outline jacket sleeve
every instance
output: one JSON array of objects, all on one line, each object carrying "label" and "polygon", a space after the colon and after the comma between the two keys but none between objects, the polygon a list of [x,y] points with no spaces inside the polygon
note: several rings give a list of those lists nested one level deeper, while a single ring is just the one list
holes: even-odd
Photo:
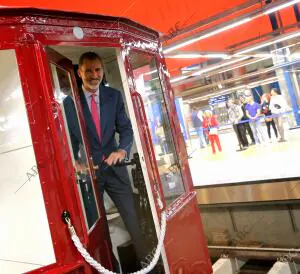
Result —
[{"label": "jacket sleeve", "polygon": [[116,131],[119,135],[119,145],[118,149],[122,149],[126,151],[127,155],[127,157],[129,156],[133,141],[133,132],[131,123],[126,113],[124,104],[122,96],[120,92],[117,93],[116,122],[115,120],[116,127]]}]

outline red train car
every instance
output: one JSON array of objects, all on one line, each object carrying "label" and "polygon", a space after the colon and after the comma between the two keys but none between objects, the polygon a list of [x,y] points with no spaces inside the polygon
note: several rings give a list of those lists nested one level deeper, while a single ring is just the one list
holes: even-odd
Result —
[{"label": "red train car", "polygon": [[[188,165],[188,157],[176,114],[174,99],[157,32],[126,19],[87,14],[29,9],[9,9],[1,8],[0,13],[0,140],[1,185],[0,202],[0,273],[94,273],[94,269],[77,250],[71,239],[68,228],[61,215],[66,210],[81,244],[94,259],[107,269],[112,269],[112,250],[120,263],[123,272],[129,271],[125,262],[130,256],[130,239],[118,224],[118,213],[107,215],[111,208],[109,201],[102,201],[97,189],[95,178],[96,167],[90,156],[82,110],[79,103],[78,84],[75,72],[79,57],[83,52],[92,51],[100,55],[104,64],[105,84],[121,91],[134,131],[134,142],[130,161],[125,163],[132,181],[139,219],[147,241],[149,253],[145,267],[154,259],[156,273],[213,273]],[[63,100],[68,96],[73,97],[76,107],[76,118],[80,126],[82,138],[80,154],[86,167],[85,173],[76,169]],[[110,236],[106,228],[106,218],[110,227]],[[156,249],[160,257],[154,255]],[[161,242],[161,248],[156,246]]]}]

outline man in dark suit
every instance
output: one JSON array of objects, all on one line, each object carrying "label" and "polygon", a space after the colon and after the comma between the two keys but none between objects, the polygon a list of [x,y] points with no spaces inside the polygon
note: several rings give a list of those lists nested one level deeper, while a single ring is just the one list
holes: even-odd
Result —
[{"label": "man in dark suit", "polygon": [[[115,89],[100,85],[103,78],[103,63],[100,57],[94,52],[86,52],[79,58],[78,74],[82,81],[82,87],[79,87],[79,91],[80,99],[85,121],[88,140],[94,164],[100,167],[96,172],[98,184],[102,198],[104,189],[114,202],[129,232],[139,260],[141,261],[146,257],[145,242],[139,224],[134,206],[132,190],[126,167],[116,167],[115,164],[122,161],[130,154],[130,150],[133,142],[133,132],[131,123],[126,114],[124,105],[121,93]],[[64,105],[77,168],[82,169],[77,157],[82,141],[74,103],[72,97],[67,97],[64,101]],[[115,135],[116,131],[119,135],[119,145],[115,139]]]}]

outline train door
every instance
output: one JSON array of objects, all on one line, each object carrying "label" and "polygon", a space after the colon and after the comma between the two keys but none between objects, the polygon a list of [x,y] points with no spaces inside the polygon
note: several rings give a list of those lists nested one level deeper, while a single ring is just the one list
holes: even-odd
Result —
[{"label": "train door", "polygon": [[[74,226],[81,241],[88,251],[96,260],[100,261],[106,268],[111,269],[112,265],[111,256],[111,249],[105,215],[104,209],[97,193],[95,178],[95,172],[99,167],[93,165],[92,159],[87,145],[83,116],[79,100],[72,62],[50,48],[46,48],[45,70],[51,77],[52,84],[48,95],[52,103],[53,114],[59,148],[58,151],[62,160],[62,165],[66,171],[71,164],[68,174],[70,189],[73,185],[75,192],[70,203],[75,203],[79,210],[79,216],[71,214],[71,220],[76,224],[76,219],[80,221],[80,228],[78,223]],[[75,122],[80,130],[79,135],[81,139],[79,149],[75,148],[71,138],[71,132],[70,128]],[[75,170],[75,174],[71,173]],[[73,248],[71,241],[70,244]]]},{"label": "train door", "polygon": [[[132,72],[132,77],[134,81],[131,92],[131,96],[133,101],[136,115],[138,120],[140,134],[144,142],[150,144],[144,148],[147,152],[148,171],[151,175],[152,183],[151,181],[152,192],[159,196],[160,194],[159,190],[162,190],[161,196],[166,208],[167,216],[167,225],[164,245],[169,268],[171,273],[200,273],[207,274],[212,272],[207,246],[203,230],[195,194],[193,190],[191,178],[187,160],[188,159],[180,129],[176,130],[177,125],[178,125],[174,100],[166,90],[164,75],[165,71],[162,69],[162,65],[154,56],[136,51],[130,51],[129,56],[128,71]],[[161,211],[157,203],[155,198],[157,214],[160,215]]]}]

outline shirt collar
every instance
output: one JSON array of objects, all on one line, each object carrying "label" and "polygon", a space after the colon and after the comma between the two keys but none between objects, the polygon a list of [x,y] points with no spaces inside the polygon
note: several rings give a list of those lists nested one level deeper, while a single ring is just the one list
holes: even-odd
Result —
[{"label": "shirt collar", "polygon": [[[91,97],[92,96],[92,95],[93,94],[85,89],[83,85],[82,84],[82,89],[86,98],[86,99]],[[94,94],[96,94],[96,98],[100,97],[99,96],[99,88],[98,88],[95,93],[92,93]]]}]

